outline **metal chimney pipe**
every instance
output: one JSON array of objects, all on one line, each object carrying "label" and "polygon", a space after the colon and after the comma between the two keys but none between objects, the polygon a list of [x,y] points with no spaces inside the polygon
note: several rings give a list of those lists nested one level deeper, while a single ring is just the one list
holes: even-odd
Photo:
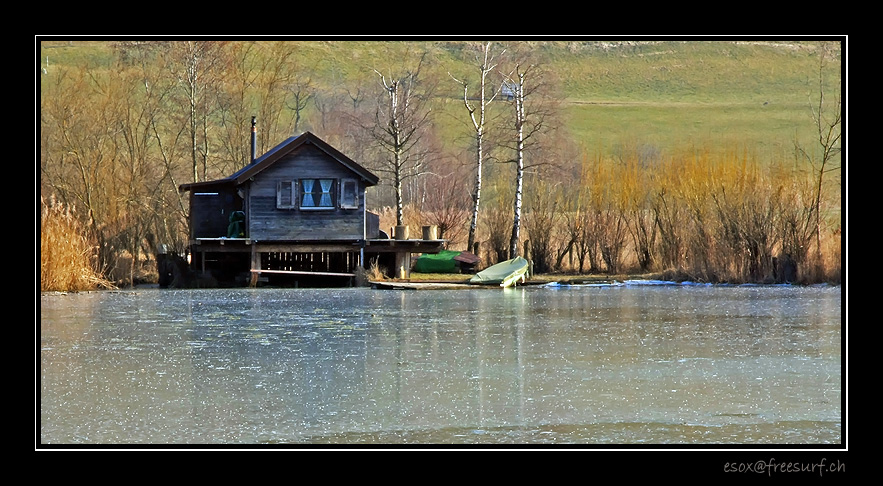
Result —
[{"label": "metal chimney pipe", "polygon": [[254,163],[256,156],[256,118],[254,115],[252,118],[251,145],[251,163]]}]

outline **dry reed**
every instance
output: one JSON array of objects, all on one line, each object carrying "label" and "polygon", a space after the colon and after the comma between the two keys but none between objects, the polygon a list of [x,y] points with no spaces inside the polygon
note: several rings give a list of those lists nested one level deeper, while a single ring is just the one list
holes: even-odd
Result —
[{"label": "dry reed", "polygon": [[116,288],[95,269],[95,245],[91,244],[75,214],[74,210],[52,199],[47,203],[41,199],[40,291],[77,291]]}]

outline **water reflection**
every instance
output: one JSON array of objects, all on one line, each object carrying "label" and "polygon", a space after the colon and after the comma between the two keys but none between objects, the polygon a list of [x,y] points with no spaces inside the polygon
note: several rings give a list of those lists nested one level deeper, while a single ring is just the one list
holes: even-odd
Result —
[{"label": "water reflection", "polygon": [[840,288],[784,288],[632,287],[429,291],[381,291],[365,289],[319,289],[144,290],[41,296],[41,444],[529,444],[566,443],[587,444],[662,443],[837,444],[841,439]]}]

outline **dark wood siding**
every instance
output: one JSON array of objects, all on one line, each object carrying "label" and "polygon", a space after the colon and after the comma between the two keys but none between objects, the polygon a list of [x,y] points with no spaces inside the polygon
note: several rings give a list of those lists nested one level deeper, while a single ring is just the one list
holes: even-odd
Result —
[{"label": "dark wood siding", "polygon": [[[357,240],[363,238],[363,226],[364,184],[355,173],[312,145],[304,145],[258,174],[251,183],[249,194],[249,234],[251,238],[261,241],[284,240]],[[296,203],[293,208],[277,209],[277,189],[280,181],[299,181],[303,179],[331,179],[335,180],[332,192],[333,209],[303,210]],[[339,198],[340,180],[354,179],[358,182],[359,203],[356,209],[340,209]]]},{"label": "dark wood siding", "polygon": [[210,238],[227,237],[230,213],[242,209],[242,201],[236,194],[229,190],[208,190],[191,192],[191,229],[193,238]]}]

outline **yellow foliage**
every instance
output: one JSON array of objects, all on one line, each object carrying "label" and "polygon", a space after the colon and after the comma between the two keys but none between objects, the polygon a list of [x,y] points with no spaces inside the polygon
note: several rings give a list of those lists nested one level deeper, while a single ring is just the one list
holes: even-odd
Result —
[{"label": "yellow foliage", "polygon": [[[654,261],[656,270],[673,270],[710,281],[760,281],[775,278],[775,258],[787,254],[809,267],[806,251],[795,253],[797,249],[816,245],[810,241],[813,209],[811,178],[806,168],[780,159],[771,160],[761,159],[753,151],[740,148],[713,150],[694,149],[657,158],[642,157],[638,150],[625,148],[617,157],[583,156],[579,184],[566,186],[570,193],[566,222],[571,241],[580,244],[580,232],[591,231],[589,237],[602,244],[606,238],[616,244],[631,244],[632,248],[622,248],[641,260],[642,269]],[[825,267],[839,273],[839,248],[835,237],[823,242],[821,251],[831,263],[826,262]],[[631,238],[627,242],[617,235],[615,222],[626,219]],[[587,211],[596,222],[578,215]],[[805,279],[819,278],[804,274]],[[592,245],[592,239],[582,243]]]}]

